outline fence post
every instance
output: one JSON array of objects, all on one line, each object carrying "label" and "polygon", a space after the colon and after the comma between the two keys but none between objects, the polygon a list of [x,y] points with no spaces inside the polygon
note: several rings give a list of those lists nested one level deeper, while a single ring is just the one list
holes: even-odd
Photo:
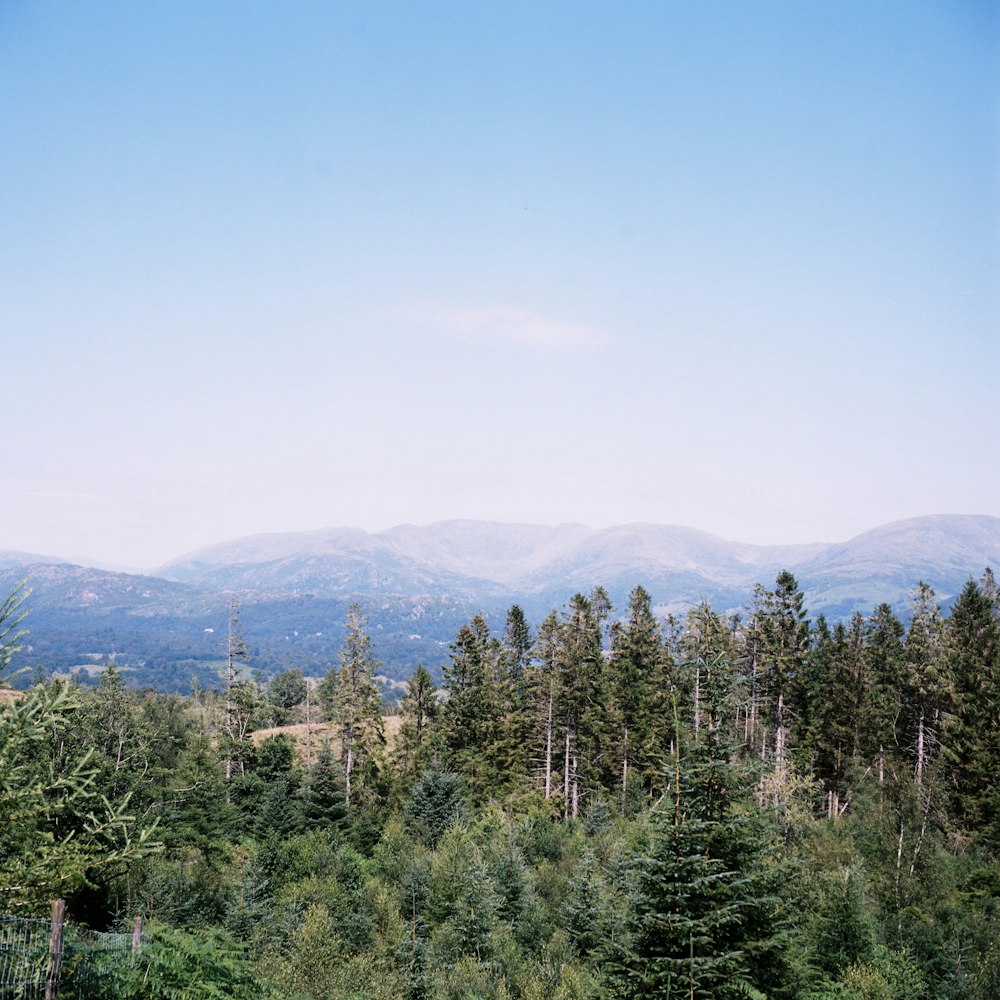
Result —
[{"label": "fence post", "polygon": [[65,911],[65,900],[52,900],[49,951],[49,970],[45,990],[45,1000],[55,1000],[58,988],[62,951],[63,932]]},{"label": "fence post", "polygon": [[132,950],[133,962],[136,960],[141,950],[141,942],[143,919],[140,915],[134,918],[134,923],[132,941]]}]

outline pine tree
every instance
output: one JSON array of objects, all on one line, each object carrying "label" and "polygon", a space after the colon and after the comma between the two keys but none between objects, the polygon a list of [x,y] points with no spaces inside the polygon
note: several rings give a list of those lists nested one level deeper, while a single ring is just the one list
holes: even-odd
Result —
[{"label": "pine tree", "polygon": [[397,738],[395,754],[395,764],[401,777],[407,782],[412,782],[418,774],[428,766],[435,751],[435,725],[440,713],[440,707],[431,675],[423,665],[418,665],[407,684],[407,690],[400,704],[401,723]]},{"label": "pine tree", "polygon": [[774,759],[775,795],[783,796],[789,733],[802,699],[802,681],[809,648],[810,626],[804,606],[804,597],[794,576],[786,570],[778,574],[774,592],[767,592],[764,610],[760,620],[764,651],[763,703],[766,710],[765,720],[771,735]]},{"label": "pine tree", "polygon": [[620,761],[621,807],[624,812],[628,799],[630,778],[641,783],[647,781],[657,751],[655,736],[657,728],[656,702],[662,679],[663,647],[661,642],[659,625],[652,611],[650,594],[639,585],[631,592],[627,620],[612,627],[611,653],[608,665],[609,683],[618,735],[618,757]]},{"label": "pine tree", "polygon": [[379,691],[375,677],[379,664],[373,654],[372,643],[367,631],[367,619],[358,604],[352,603],[348,609],[345,624],[345,638],[340,653],[339,669],[329,672],[324,680],[322,696],[330,718],[335,723],[340,743],[340,751],[345,783],[345,803],[349,810],[353,799],[357,797],[358,777],[375,766],[377,753],[386,744]]},{"label": "pine tree", "polygon": [[875,761],[880,789],[885,785],[890,753],[895,747],[895,731],[902,707],[901,691],[905,658],[905,647],[903,641],[905,629],[888,604],[883,603],[876,608],[867,625],[866,654],[867,671],[871,682],[870,708],[868,716],[868,729],[863,740],[862,749],[863,759],[868,762]]},{"label": "pine tree", "polygon": [[993,820],[996,808],[995,797],[991,790],[1000,766],[1000,728],[997,720],[1000,709],[1000,631],[991,601],[974,580],[969,580],[957,600],[947,621],[948,667],[954,686],[954,720],[948,740],[949,760],[952,776],[954,812],[965,829],[977,829]]},{"label": "pine tree", "polygon": [[499,685],[500,675],[500,645],[482,616],[476,615],[468,624],[461,627],[451,648],[450,662],[443,672],[447,697],[442,709],[441,732],[448,763],[465,781],[469,789],[478,800],[500,793],[510,779],[509,747],[504,742],[502,700]]},{"label": "pine tree", "polygon": [[559,671],[559,692],[557,716],[562,724],[563,754],[563,791],[566,816],[579,816],[582,795],[601,787],[610,788],[613,784],[614,763],[603,754],[608,727],[606,717],[606,679],[602,643],[604,619],[608,610],[606,594],[595,590],[594,601],[580,594],[574,595],[561,621],[558,659]]},{"label": "pine tree", "polygon": [[529,730],[525,746],[528,753],[533,755],[537,785],[543,792],[545,800],[551,800],[555,793],[555,763],[559,682],[560,626],[556,612],[551,612],[543,621],[538,630],[531,659],[525,677],[527,723]]},{"label": "pine tree", "polygon": [[252,748],[249,736],[254,716],[255,700],[251,688],[241,674],[241,666],[249,661],[249,651],[243,636],[242,621],[238,602],[234,596],[230,601],[226,646],[225,704],[219,743],[227,782],[231,781],[235,774],[244,775]]},{"label": "pine tree", "polygon": [[721,723],[731,699],[732,667],[721,658],[703,663],[706,713],[700,739],[681,749],[679,721],[675,714],[677,751],[669,772],[670,792],[651,815],[649,853],[637,861],[635,876],[637,886],[627,945],[610,951],[608,964],[616,996],[624,998],[696,998],[720,1000],[748,996],[752,988],[767,994],[785,981],[783,922],[776,888],[777,872],[769,860],[773,837],[762,813],[755,812],[750,803],[756,775],[733,762],[734,744],[724,738]]},{"label": "pine tree", "polygon": [[933,588],[921,581],[915,591],[911,622],[905,645],[905,661],[902,682],[902,709],[900,720],[899,744],[913,761],[913,771],[918,788],[922,785],[929,763],[936,758],[945,714],[950,700],[950,686],[946,671],[944,626]]},{"label": "pine tree", "polygon": [[343,768],[327,741],[319,751],[315,763],[306,775],[303,790],[303,805],[304,825],[306,829],[325,829],[342,830],[346,827],[347,813]]}]

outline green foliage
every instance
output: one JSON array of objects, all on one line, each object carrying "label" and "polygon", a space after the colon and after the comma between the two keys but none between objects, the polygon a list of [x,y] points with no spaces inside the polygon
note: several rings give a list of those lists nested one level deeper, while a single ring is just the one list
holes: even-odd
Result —
[{"label": "green foliage", "polygon": [[437,721],[440,714],[440,706],[434,684],[429,671],[419,664],[407,684],[407,691],[400,704],[399,711],[402,721],[396,742],[394,762],[402,780],[409,783],[429,765],[438,747]]},{"label": "green foliage", "polygon": [[345,639],[339,655],[339,668],[328,672],[320,687],[319,693],[328,718],[335,725],[339,739],[341,764],[343,769],[345,790],[345,804],[348,808],[370,804],[378,765],[377,755],[385,744],[380,697],[375,675],[379,666],[373,652],[371,639],[367,631],[367,619],[358,604],[350,604],[345,623]]},{"label": "green foliage", "polygon": [[965,829],[981,828],[994,820],[995,802],[990,793],[1000,765],[1000,742],[997,738],[997,707],[1000,703],[1000,627],[992,603],[975,581],[969,580],[955,604],[947,623],[948,641],[948,670],[953,681],[954,699],[954,718],[946,744],[954,791],[952,797],[956,818]]},{"label": "green foliage", "polygon": [[267,696],[270,703],[274,708],[279,709],[283,720],[290,719],[292,710],[305,702],[308,692],[308,685],[301,669],[296,667],[281,672],[272,677],[268,685]]},{"label": "green foliage", "polygon": [[[808,622],[795,579],[782,573],[772,593],[759,588],[746,620],[724,618],[703,603],[677,621],[657,622],[647,592],[637,587],[619,622],[600,588],[544,618],[533,641],[523,611],[512,607],[501,639],[480,616],[458,631],[440,702],[429,670],[417,669],[402,705],[404,720],[388,764],[383,758],[374,658],[360,609],[351,610],[340,665],[321,686],[335,738],[305,762],[285,736],[252,741],[240,722],[294,705],[295,672],[273,685],[266,704],[252,683],[186,698],[128,690],[113,663],[92,690],[45,684],[0,706],[0,909],[39,909],[51,893],[67,897],[74,919],[108,926],[136,913],[153,918],[154,940],[136,966],[109,957],[98,987],[111,997],[268,996],[269,988],[299,998],[559,1000],[657,996],[826,1000],[993,1000],[1000,992],[1000,821],[992,780],[998,704],[995,580],[971,583],[945,618],[928,587],[919,587],[908,632],[885,606],[845,623]],[[21,604],[12,597],[0,627],[0,664],[20,634]],[[156,823],[166,849],[153,853],[139,831]],[[354,794],[347,810],[347,762]]]},{"label": "green foliage", "polygon": [[626,940],[610,951],[616,996],[628,998],[647,996],[721,998],[746,996],[748,986],[771,993],[786,981],[781,903],[777,890],[778,871],[768,861],[775,840],[764,815],[750,807],[755,773],[732,763],[732,749],[722,737],[721,712],[730,672],[721,658],[701,665],[704,674],[705,724],[699,739],[674,757],[671,780],[672,788],[663,805],[651,814],[649,853],[637,861],[635,876],[636,892]]},{"label": "green foliage", "polygon": [[147,929],[148,939],[136,961],[104,960],[99,975],[87,976],[86,996],[92,1000],[244,1000],[249,996],[279,1000],[280,995],[255,976],[241,945],[220,929],[203,929],[195,934],[153,922]]},{"label": "green foliage", "polygon": [[[13,658],[22,648],[21,640],[27,636],[28,629],[21,627],[28,613],[25,603],[30,595],[30,591],[25,582],[20,582],[6,597],[0,605],[0,675],[8,670]],[[4,683],[9,683],[10,677],[2,679]]]},{"label": "green foliage", "polygon": [[324,743],[313,766],[305,776],[303,790],[304,805],[303,822],[306,829],[326,828],[340,831],[346,827],[347,813],[343,769],[328,743]]},{"label": "green foliage", "polygon": [[436,760],[421,776],[412,789],[403,811],[404,821],[409,834],[428,847],[435,847],[448,828],[462,818],[467,810],[465,799],[457,776],[445,770]]},{"label": "green foliage", "polygon": [[5,831],[0,843],[0,909],[8,910],[34,906],[57,896],[65,896],[99,878],[121,874],[126,863],[158,849],[154,822],[140,827],[130,809],[128,795],[110,800],[99,786],[91,752],[63,751],[79,701],[76,691],[61,682],[34,687],[28,695],[0,709],[0,828]]}]

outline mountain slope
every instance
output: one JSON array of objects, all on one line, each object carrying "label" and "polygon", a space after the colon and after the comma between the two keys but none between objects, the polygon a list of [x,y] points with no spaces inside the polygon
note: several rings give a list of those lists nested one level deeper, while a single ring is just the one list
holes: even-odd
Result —
[{"label": "mountain slope", "polygon": [[164,578],[215,588],[269,590],[330,596],[349,594],[434,594],[487,603],[507,596],[533,604],[565,601],[575,591],[603,584],[619,602],[635,584],[643,583],[661,607],[681,608],[696,600],[722,601],[725,608],[746,603],[754,583],[770,583],[783,567],[800,576],[815,609],[847,613],[888,600],[896,604],[922,578],[947,595],[955,593],[969,576],[1000,560],[1000,517],[943,515],[906,520],[874,529],[844,543],[763,547],[728,541],[701,531],[671,525],[631,524],[596,530],[581,525],[535,526],[452,520],[423,527],[404,525],[376,533],[345,529],[241,538],[181,557],[157,571]]},{"label": "mountain slope", "polygon": [[576,524],[541,526],[453,520],[425,526],[403,525],[381,532],[337,529],[239,538],[183,556],[149,576],[110,572],[11,553],[0,555],[0,587],[7,592],[26,576],[33,591],[29,600],[32,647],[17,662],[66,671],[82,664],[96,668],[113,656],[132,670],[134,679],[160,687],[185,687],[193,676],[211,687],[222,656],[230,595],[238,594],[254,669],[267,673],[293,665],[320,673],[336,662],[346,607],[357,599],[369,615],[376,648],[390,677],[406,677],[418,661],[440,670],[459,626],[481,611],[499,628],[510,605],[519,602],[535,624],[574,595],[604,585],[616,609],[624,609],[631,589],[641,583],[652,595],[658,614],[679,614],[703,599],[720,612],[742,612],[749,605],[755,583],[771,586],[780,569],[791,569],[805,592],[808,611],[837,620],[887,601],[905,619],[914,584],[925,579],[945,604],[988,565],[1000,566],[1000,517],[954,515],[917,518],[881,526],[842,543],[788,546],[752,546],[675,525],[632,524],[597,530]]}]

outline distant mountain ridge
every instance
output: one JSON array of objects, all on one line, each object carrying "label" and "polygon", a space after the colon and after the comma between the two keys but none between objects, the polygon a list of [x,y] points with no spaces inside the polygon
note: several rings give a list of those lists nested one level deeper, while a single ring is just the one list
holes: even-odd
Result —
[{"label": "distant mountain ridge", "polygon": [[841,543],[767,546],[733,542],[687,527],[637,523],[596,530],[576,523],[548,526],[457,520],[423,526],[403,525],[379,532],[340,528],[239,538],[183,555],[147,575],[117,573],[20,553],[0,552],[0,587],[8,590],[26,576],[33,591],[29,602],[32,651],[49,670],[101,664],[113,655],[143,682],[165,687],[165,677],[201,677],[200,683],[214,683],[231,593],[239,596],[248,640],[255,645],[254,667],[267,673],[293,664],[318,671],[336,660],[345,608],[356,599],[366,610],[388,675],[404,678],[418,661],[439,669],[458,627],[479,611],[500,628],[509,605],[519,602],[535,625],[551,610],[562,608],[574,594],[604,586],[617,610],[624,608],[630,591],[640,583],[651,593],[658,614],[679,614],[703,599],[719,612],[744,613],[757,583],[770,587],[781,569],[791,570],[804,590],[808,612],[838,621],[886,602],[905,620],[916,582],[929,582],[944,605],[987,566],[1000,568],[1000,518],[983,515],[935,515],[885,524]]},{"label": "distant mountain ridge", "polygon": [[344,529],[253,536],[205,548],[167,563],[154,574],[170,580],[219,589],[264,589],[335,596],[350,592],[393,594],[435,593],[475,600],[506,596],[547,599],[600,585],[616,593],[642,582],[662,607],[682,607],[705,596],[744,595],[758,582],[769,583],[782,568],[795,572],[817,610],[847,611],[867,608],[884,600],[897,604],[921,578],[938,585],[945,599],[955,593],[969,576],[1000,562],[1000,518],[983,515],[938,515],[905,520],[875,528],[843,543],[763,546],[727,541],[703,531],[677,526],[637,523],[596,530],[577,524],[544,526],[463,520],[440,522],[425,526],[403,525],[376,533]]}]

